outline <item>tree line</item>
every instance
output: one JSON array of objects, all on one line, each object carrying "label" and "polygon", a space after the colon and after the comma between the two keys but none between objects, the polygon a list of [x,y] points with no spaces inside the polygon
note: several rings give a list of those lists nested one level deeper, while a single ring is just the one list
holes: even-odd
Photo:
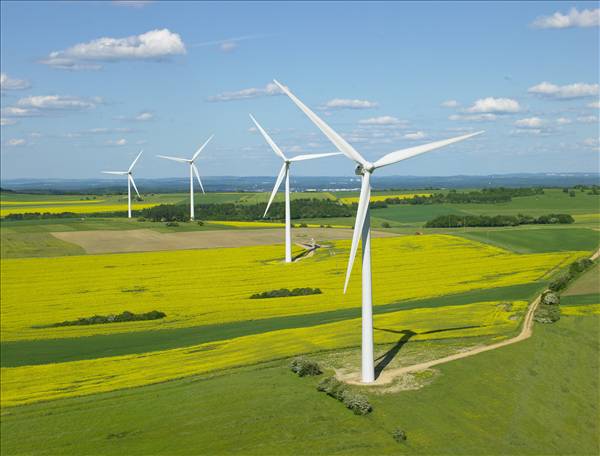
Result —
[{"label": "tree line", "polygon": [[515,226],[529,224],[570,224],[574,223],[573,217],[568,214],[551,214],[534,217],[521,214],[515,215],[498,215],[494,216],[480,215],[461,215],[449,214],[436,217],[425,224],[425,228],[448,228],[471,227],[490,227]]}]

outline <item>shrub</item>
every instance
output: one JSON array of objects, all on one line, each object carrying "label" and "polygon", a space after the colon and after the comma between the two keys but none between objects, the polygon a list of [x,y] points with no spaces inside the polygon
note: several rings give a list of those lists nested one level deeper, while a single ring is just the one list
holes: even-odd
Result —
[{"label": "shrub", "polygon": [[179,223],[174,221],[167,221],[165,225],[169,227],[175,227],[179,226]]},{"label": "shrub", "polygon": [[396,442],[401,443],[407,440],[407,437],[406,432],[398,428],[396,428],[392,433],[393,438]]},{"label": "shrub", "polygon": [[342,392],[342,401],[347,408],[353,411],[354,415],[366,415],[372,411],[372,407],[368,400],[366,396],[352,391],[347,389]]},{"label": "shrub", "polygon": [[322,374],[322,371],[317,363],[308,359],[301,357],[292,360],[290,365],[290,369],[301,377],[308,376],[314,376]]},{"label": "shrub", "polygon": [[542,295],[541,299],[541,303],[545,305],[559,305],[560,303],[560,297],[555,293],[551,291],[545,291]]},{"label": "shrub", "polygon": [[165,313],[155,310],[145,313],[137,314],[127,311],[125,311],[120,314],[103,316],[104,315],[95,315],[91,317],[80,318],[77,320],[60,322],[45,326],[39,326],[42,327],[52,327],[71,326],[88,325],[135,321],[154,320],[166,317]]},{"label": "shrub", "polygon": [[534,316],[534,320],[537,322],[546,324],[549,323],[554,323],[560,319],[560,307],[556,305],[548,305],[540,304],[536,310]]},{"label": "shrub", "polygon": [[389,228],[392,226],[387,222],[383,222],[381,225],[382,228]]},{"label": "shrub", "polygon": [[204,225],[204,222],[202,221],[197,221],[197,225],[202,226]]},{"label": "shrub", "polygon": [[323,379],[317,386],[317,390],[325,393],[341,402],[356,415],[366,415],[372,411],[372,407],[366,396],[352,391],[347,385],[332,376]]},{"label": "shrub", "polygon": [[309,226],[305,223],[301,223],[300,222],[299,227],[303,228],[307,228]]},{"label": "shrub", "polygon": [[308,287],[304,288],[297,288],[290,290],[286,288],[275,290],[268,291],[260,293],[256,293],[250,296],[250,299],[263,299],[280,297],[301,296],[317,294],[322,294],[322,291],[318,288],[313,288]]},{"label": "shrub", "polygon": [[553,280],[549,285],[549,289],[552,291],[557,292],[562,290],[566,287],[572,277],[568,274],[567,274],[560,276]]}]

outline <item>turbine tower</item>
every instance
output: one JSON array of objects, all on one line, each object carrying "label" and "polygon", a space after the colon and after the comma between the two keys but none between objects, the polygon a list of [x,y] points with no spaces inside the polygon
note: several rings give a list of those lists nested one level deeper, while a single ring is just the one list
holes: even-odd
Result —
[{"label": "turbine tower", "polygon": [[291,226],[290,203],[289,172],[290,164],[293,162],[320,158],[338,155],[342,153],[329,153],[300,155],[291,158],[287,158],[276,144],[251,114],[249,116],[263,136],[266,141],[271,147],[277,156],[278,156],[284,161],[276,181],[273,189],[263,217],[265,217],[274,198],[284,178],[285,178],[285,262],[289,264],[292,260],[291,249]]},{"label": "turbine tower", "polygon": [[141,198],[132,175],[132,171],[136,163],[144,151],[142,149],[132,163],[127,171],[101,171],[105,174],[120,175],[128,175],[128,218],[132,218],[131,209],[131,186],[132,184],[137,195]]},{"label": "turbine tower", "polygon": [[183,158],[168,156],[158,155],[158,157],[174,161],[188,164],[190,168],[189,172],[190,186],[190,220],[193,221],[194,219],[194,189],[193,178],[195,174],[203,194],[205,193],[199,174],[198,170],[194,162],[205,147],[212,139],[214,135],[211,135],[208,139],[195,153],[191,159],[187,159]]},{"label": "turbine tower", "polygon": [[483,131],[399,150],[389,153],[372,163],[363,158],[355,149],[284,86],[278,82],[274,81],[285,94],[292,100],[344,155],[357,163],[356,174],[361,176],[362,181],[360,194],[344,288],[344,294],[347,288],[358,246],[358,242],[362,237],[362,350],[361,377],[363,383],[372,383],[375,379],[373,355],[372,287],[371,280],[370,221],[369,206],[371,189],[370,180],[372,173],[379,168],[464,140],[483,133]]}]

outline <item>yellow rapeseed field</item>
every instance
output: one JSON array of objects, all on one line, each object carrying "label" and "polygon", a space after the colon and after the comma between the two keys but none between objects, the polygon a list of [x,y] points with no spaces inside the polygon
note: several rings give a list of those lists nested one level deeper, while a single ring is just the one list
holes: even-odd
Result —
[{"label": "yellow rapeseed field", "polygon": [[[362,321],[358,318],[344,321],[305,328],[281,330],[181,348],[154,352],[71,362],[2,369],[1,406],[10,406],[134,387],[227,368],[252,364],[299,354],[356,346],[360,343]],[[504,305],[497,302],[483,302],[439,308],[421,308],[378,315],[374,316],[375,340],[379,344],[397,342],[403,335],[397,331],[408,330],[418,333],[410,340],[417,340],[494,335],[508,335],[518,327],[519,320],[510,318],[514,312],[523,311],[528,304],[523,301],[514,302],[511,311],[503,311]]]},{"label": "yellow rapeseed field", "polygon": [[[369,201],[384,201],[389,198],[408,199],[418,196],[423,197],[427,197],[431,196],[431,193],[408,193],[406,194],[400,194],[378,195],[372,195]],[[345,204],[358,203],[359,197],[345,197],[338,200]]]},{"label": "yellow rapeseed field", "polygon": [[41,207],[55,205],[69,205],[92,204],[96,204],[106,201],[104,200],[59,200],[55,201],[1,201],[0,204],[2,206],[39,206]]},{"label": "yellow rapeseed field", "polygon": [[[77,201],[70,204],[64,203],[64,204],[41,206],[34,205],[23,207],[6,207],[4,202],[0,211],[0,217],[4,217],[10,214],[31,213],[37,212],[42,213],[54,213],[71,212],[79,214],[84,214],[108,212],[121,211],[127,211],[127,202],[119,204],[79,204],[82,203],[92,203],[84,201]],[[142,203],[132,202],[132,210],[137,210],[149,208],[161,204],[157,202],[153,203]]]},{"label": "yellow rapeseed field", "polygon": [[[356,262],[348,294],[342,294],[349,241],[338,241],[333,249],[323,249],[314,256],[297,263],[287,264],[281,262],[281,246],[261,246],[240,248],[43,258],[11,259],[1,261],[1,332],[3,341],[46,338],[77,337],[87,335],[182,327],[312,313],[360,306],[360,261]],[[447,234],[373,239],[374,305],[438,296],[474,290],[528,283],[538,280],[554,268],[584,256],[586,252],[570,252],[531,254],[516,254],[494,247]],[[158,310],[167,313],[167,318],[152,321],[53,328],[34,328],[58,322],[91,316],[121,313],[126,310],[138,313]],[[275,289],[318,286],[324,293],[319,295],[254,300],[248,298],[252,294]]]}]

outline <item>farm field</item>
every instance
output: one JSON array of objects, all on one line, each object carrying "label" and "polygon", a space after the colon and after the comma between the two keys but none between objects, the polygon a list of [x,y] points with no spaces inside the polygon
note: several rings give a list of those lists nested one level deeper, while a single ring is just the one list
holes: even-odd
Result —
[{"label": "farm field", "polygon": [[[303,354],[317,360],[327,371],[358,371],[360,335],[360,263],[356,264],[348,295],[341,294],[351,231],[317,226],[352,227],[353,218],[292,220],[316,228],[293,228],[295,239],[308,241],[312,237],[325,245],[313,255],[289,266],[281,262],[283,229],[279,222],[227,222],[183,223],[173,226],[118,217],[1,221],[2,259],[0,263],[2,412],[3,454],[26,454],[43,439],[48,443],[40,453],[84,452],[140,454],[157,447],[155,436],[175,454],[205,439],[211,452],[223,454],[247,449],[246,453],[355,452],[438,454],[511,451],[517,448],[561,454],[568,445],[572,454],[587,454],[598,445],[598,439],[546,439],[546,433],[569,425],[575,415],[594,433],[596,408],[587,401],[594,393],[592,358],[598,354],[592,329],[600,313],[597,288],[588,272],[563,293],[563,317],[551,326],[536,325],[533,339],[402,378],[386,389],[362,388],[376,410],[368,417],[355,417],[337,402],[315,391],[316,379],[299,379],[286,369],[291,357]],[[424,229],[420,220],[424,213],[464,211],[463,205],[399,206],[373,210],[373,226],[387,236],[373,239],[375,353],[380,371],[405,366],[513,337],[519,330],[528,304],[556,274],[598,247],[598,232],[590,215],[572,225],[499,228]],[[137,313],[158,310],[167,313],[164,319],[122,323],[54,327],[54,323],[97,315],[117,314],[126,310]],[[282,288],[299,288],[319,287],[321,295],[249,300],[251,294]],[[174,415],[188,424],[180,431],[172,421],[140,416],[153,406],[168,411],[171,400],[183,402]],[[584,344],[574,357],[543,350],[547,343],[561,344],[576,330],[566,349]],[[562,373],[551,382],[553,369],[568,369],[572,362],[588,363],[570,377]],[[405,428],[410,440],[399,445],[390,436],[395,427]],[[236,201],[251,204],[267,194],[236,194]],[[551,212],[569,212],[557,190]],[[542,427],[537,414],[542,409],[558,422]],[[225,438],[231,426],[242,427],[234,442]],[[27,419],[38,436],[23,440]],[[214,420],[193,414],[209,406]],[[523,398],[523,383],[530,379],[536,384]],[[462,435],[465,428],[473,429],[471,439],[448,437]],[[496,396],[483,394],[481,377]],[[393,221],[401,209],[416,213]],[[96,433],[74,423],[93,422]],[[52,431],[71,422],[70,432]],[[299,440],[298,429],[306,429],[307,440]],[[583,399],[564,403],[573,394]],[[392,228],[377,228],[388,220]],[[144,253],[116,253],[128,249]]]}]

